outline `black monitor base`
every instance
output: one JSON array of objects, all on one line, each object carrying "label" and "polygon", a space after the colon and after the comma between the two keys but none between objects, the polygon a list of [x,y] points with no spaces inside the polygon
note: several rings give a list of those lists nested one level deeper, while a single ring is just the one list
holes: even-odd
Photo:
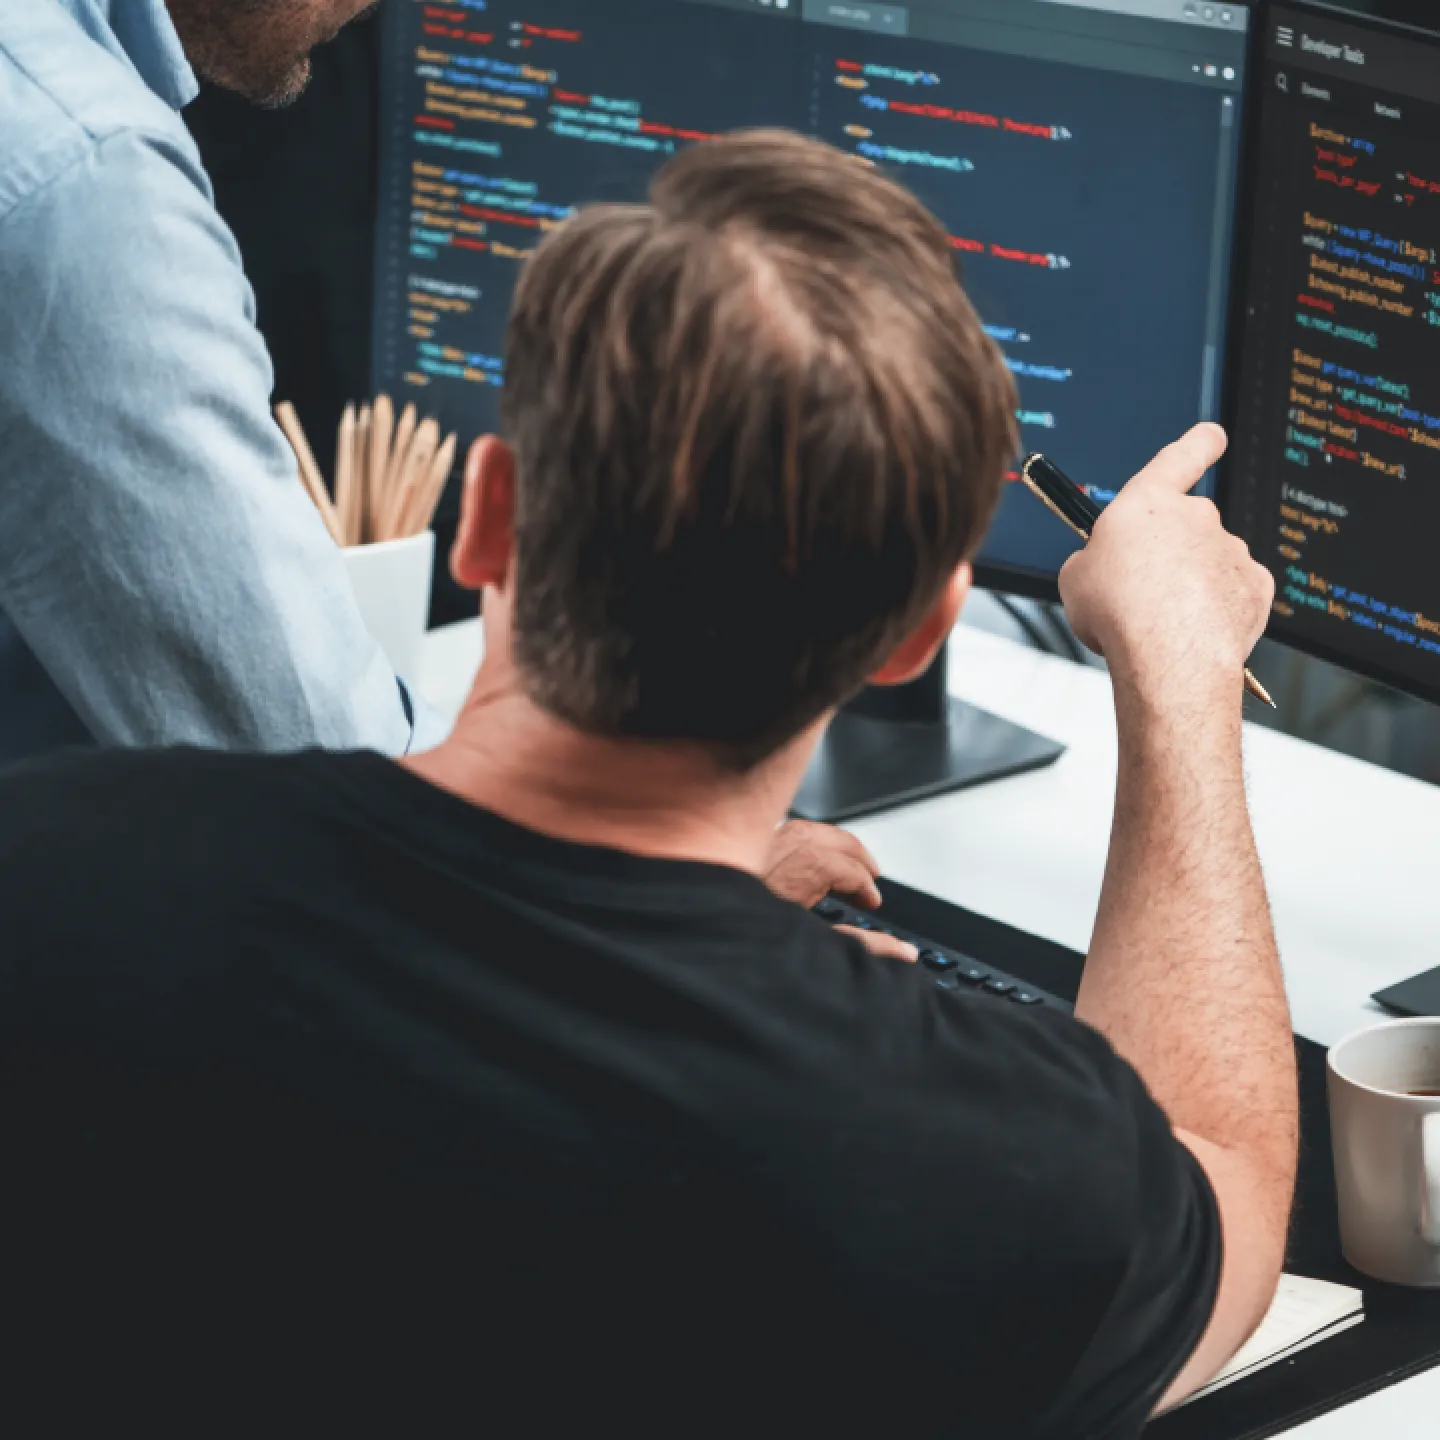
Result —
[{"label": "black monitor base", "polygon": [[836,717],[814,759],[791,811],[800,818],[827,823],[841,823],[909,803],[1049,766],[1064,753],[1065,746],[945,695],[946,658],[943,652],[925,677],[913,685],[894,690],[867,690]]},{"label": "black monitor base", "polygon": [[979,709],[950,700],[948,723],[899,724],[842,712],[833,723],[814,760],[794,804],[793,813],[801,818],[828,823],[842,823],[898,806],[1048,766],[1062,755],[1066,747]]}]

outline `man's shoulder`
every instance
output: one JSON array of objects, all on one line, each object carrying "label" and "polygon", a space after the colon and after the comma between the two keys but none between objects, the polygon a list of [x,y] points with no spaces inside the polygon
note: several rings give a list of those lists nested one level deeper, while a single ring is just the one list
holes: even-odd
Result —
[{"label": "man's shoulder", "polygon": [[[1159,1375],[1194,1344],[1187,1327],[1209,1315],[1218,1229],[1202,1176],[1137,1075],[1099,1033],[1063,1013],[1022,1009],[981,993],[937,990],[929,977],[822,939],[809,932],[815,974],[783,1016],[781,1064],[767,1056],[767,1083],[757,1088],[735,1129],[752,1145],[759,1134],[772,1178],[787,1205],[838,1237],[833,1263],[864,1275],[880,1312],[889,1315],[919,1361],[968,1357],[974,1375],[998,1374],[1020,1354],[1034,1366],[1036,1386],[1028,1401],[1046,1406],[1088,1355],[1085,1383],[1064,1390],[1073,1405],[1095,1406],[1089,1391],[1131,1357],[1147,1359],[1117,1400],[1144,1414]],[[1149,1321],[1163,1338],[1185,1332],[1147,1358],[1131,1333]]]},{"label": "man's shoulder", "polygon": [[[1100,1033],[1072,1017],[1049,1009],[1025,1009],[968,988],[944,988],[923,968],[876,959],[856,941],[830,932],[812,917],[796,916],[787,945],[764,957],[770,995],[788,1014],[787,1043],[800,1049],[792,1075],[809,1081],[798,1088],[865,1093],[867,1106],[889,1108],[888,1131],[950,1129],[963,1140],[956,1151],[974,1157],[993,1147],[1005,1152],[1022,1137],[1059,1172],[1100,1144],[1106,1148],[1107,1181],[1131,1165],[1160,1113],[1139,1078]],[[999,1167],[988,1174],[987,1183],[1025,1182],[1026,1175]]]},{"label": "man's shoulder", "polygon": [[[1146,1165],[1183,1160],[1166,1119],[1135,1071],[1096,1030],[1071,1016],[1047,1009],[1024,1009],[976,991],[944,989],[921,969],[870,957],[858,943],[820,934],[818,925],[806,925],[787,958],[806,957],[810,963],[783,976],[792,1018],[791,1042],[806,1047],[793,1073],[841,1097],[862,1093],[873,1112],[887,1111],[886,1135],[949,1133],[954,1154],[976,1164],[971,1186],[1015,1203],[1035,1203],[1035,1183],[1062,1209],[1080,1209],[1083,1195],[1115,1225],[1103,1236],[1095,1229],[1091,1240],[1123,1244],[1130,1221],[1113,1198],[1134,1189]],[[1006,1163],[988,1166],[980,1157],[1011,1154],[1017,1143],[1032,1154],[1033,1165],[1016,1169]],[[911,1152],[933,1164],[934,1152],[917,1138]]]},{"label": "man's shoulder", "polygon": [[164,143],[175,159],[194,160],[195,171],[201,171],[183,122],[128,65],[85,34],[68,13],[48,0],[0,0],[0,218],[118,137],[134,134]]},{"label": "man's shoulder", "polygon": [[188,748],[149,751],[85,749],[50,754],[0,771],[0,881],[28,871],[33,879],[59,867],[83,864],[87,857],[108,856],[114,861],[141,854],[158,863],[169,857],[182,865],[196,835],[205,834],[212,861],[216,844],[251,842],[253,830],[272,822],[281,826],[290,812],[309,803],[321,774],[351,758],[310,753],[287,756],[236,754]]}]

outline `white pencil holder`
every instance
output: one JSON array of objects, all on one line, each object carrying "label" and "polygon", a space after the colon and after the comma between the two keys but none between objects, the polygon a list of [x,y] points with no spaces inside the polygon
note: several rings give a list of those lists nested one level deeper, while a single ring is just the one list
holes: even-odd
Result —
[{"label": "white pencil holder", "polygon": [[360,611],[368,629],[401,679],[413,684],[417,672],[422,643],[427,632],[435,548],[435,533],[428,531],[403,539],[345,549],[343,555]]}]

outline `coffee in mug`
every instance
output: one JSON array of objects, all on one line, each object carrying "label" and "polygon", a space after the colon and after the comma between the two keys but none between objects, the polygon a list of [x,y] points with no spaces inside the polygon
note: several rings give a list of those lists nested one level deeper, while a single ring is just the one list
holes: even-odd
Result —
[{"label": "coffee in mug", "polygon": [[1440,1019],[1424,1018],[1382,1024],[1349,1037],[1329,1051],[1328,1081],[1342,1248],[1351,1266],[1376,1279],[1409,1286],[1440,1287]]}]

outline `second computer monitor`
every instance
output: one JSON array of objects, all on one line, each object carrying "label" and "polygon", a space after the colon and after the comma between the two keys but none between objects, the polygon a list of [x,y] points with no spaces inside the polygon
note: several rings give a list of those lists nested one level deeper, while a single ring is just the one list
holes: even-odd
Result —
[{"label": "second computer monitor", "polygon": [[[971,294],[1018,380],[1023,447],[1047,451],[1103,501],[1154,452],[1199,419],[1220,417],[1251,6],[1186,0],[930,0],[916,6],[809,0],[399,0],[388,6],[375,346],[375,388],[417,403],[466,437],[494,425],[504,372],[503,331],[518,264],[549,228],[586,201],[642,199],[651,173],[679,148],[736,128],[777,125],[803,130],[876,163],[911,187],[947,226]],[[1020,486],[1010,486],[982,560],[982,579],[1017,591],[1047,594],[1075,542]]]},{"label": "second computer monitor", "polygon": [[1434,527],[1440,522],[1440,61],[1440,27],[1430,7],[1415,7],[1436,26],[1431,30],[1335,16],[1332,7],[1289,3],[1272,7],[1264,42],[1253,253],[1248,275],[1233,453],[1224,505],[1227,522],[1274,572],[1277,590],[1271,637],[1433,701],[1440,701],[1440,571]]}]

